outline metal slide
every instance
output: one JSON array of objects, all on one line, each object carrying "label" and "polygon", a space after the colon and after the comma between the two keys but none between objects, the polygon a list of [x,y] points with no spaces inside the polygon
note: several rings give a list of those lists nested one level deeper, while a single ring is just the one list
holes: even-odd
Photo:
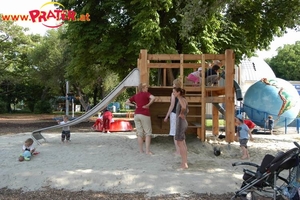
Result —
[{"label": "metal slide", "polygon": [[226,112],[224,108],[223,109],[223,105],[222,107],[219,103],[212,103],[218,110],[220,113],[224,115],[225,118],[225,112]]},{"label": "metal slide", "polygon": [[101,110],[102,110],[108,106],[115,98],[127,88],[130,87],[136,87],[139,85],[140,81],[140,76],[139,69],[135,68],[112,90],[104,99],[91,109],[87,112],[81,116],[71,121],[64,125],[56,125],[36,130],[32,132],[32,136],[36,141],[39,145],[39,140],[42,139],[47,140],[42,136],[41,132],[46,130],[55,129],[61,128],[65,126],[71,126],[82,122],[88,119],[93,116]]},{"label": "metal slide", "polygon": [[[241,89],[238,83],[234,80],[233,79],[234,84],[234,88],[236,93],[236,97],[237,101],[242,101],[243,99],[243,97]],[[223,71],[220,76],[225,80],[225,72]]]},{"label": "metal slide", "polygon": [[[242,94],[241,89],[238,83],[234,80],[234,87],[236,95],[237,102],[238,101],[242,101],[243,99],[243,98]],[[220,113],[224,115],[225,118],[225,114],[226,110],[218,103],[212,103],[218,110]],[[225,80],[224,76],[225,77],[223,73],[222,79],[223,77]]]}]

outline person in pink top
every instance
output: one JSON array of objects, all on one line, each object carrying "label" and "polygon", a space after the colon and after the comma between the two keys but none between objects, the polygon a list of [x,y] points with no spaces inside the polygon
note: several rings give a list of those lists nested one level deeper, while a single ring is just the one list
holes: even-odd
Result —
[{"label": "person in pink top", "polygon": [[191,73],[187,76],[187,79],[195,84],[197,84],[201,83],[201,75],[202,67],[199,67],[198,70]]},{"label": "person in pink top", "polygon": [[150,152],[150,147],[152,131],[150,112],[149,108],[152,103],[154,102],[155,98],[153,95],[148,92],[148,87],[146,83],[141,83],[138,88],[138,93],[133,96],[126,101],[125,104],[130,106],[134,106],[136,107],[135,111],[134,120],[136,128],[138,141],[139,149],[140,153],[144,153],[143,147],[143,143],[144,143],[143,139],[145,136],[146,154],[152,154],[151,150]]}]

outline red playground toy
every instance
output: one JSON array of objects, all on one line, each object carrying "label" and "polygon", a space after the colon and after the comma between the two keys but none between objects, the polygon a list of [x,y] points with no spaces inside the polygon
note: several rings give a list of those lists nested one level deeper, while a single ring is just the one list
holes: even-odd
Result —
[{"label": "red playground toy", "polygon": [[[114,120],[110,125],[110,132],[118,132],[133,131],[133,128],[129,121],[125,120],[121,120],[117,119],[119,120]],[[103,131],[103,120],[100,118],[98,118],[92,127],[93,130],[101,132]]]}]

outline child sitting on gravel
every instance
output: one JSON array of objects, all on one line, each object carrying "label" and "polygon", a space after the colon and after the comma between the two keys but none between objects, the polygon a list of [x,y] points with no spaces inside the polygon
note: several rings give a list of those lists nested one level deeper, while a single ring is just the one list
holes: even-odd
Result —
[{"label": "child sitting on gravel", "polygon": [[20,162],[25,160],[28,161],[30,160],[32,155],[34,154],[36,149],[35,148],[33,145],[33,139],[29,138],[28,138],[23,145],[22,149],[23,153],[21,153],[20,157],[19,155],[19,160]]}]

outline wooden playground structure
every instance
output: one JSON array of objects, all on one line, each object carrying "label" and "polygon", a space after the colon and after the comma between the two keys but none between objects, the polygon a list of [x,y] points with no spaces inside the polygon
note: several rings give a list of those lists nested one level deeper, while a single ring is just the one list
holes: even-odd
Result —
[{"label": "wooden playground structure", "polygon": [[[233,50],[226,50],[224,54],[148,54],[147,50],[141,49],[138,62],[138,68],[140,71],[140,79],[141,83],[147,83],[149,86],[148,91],[156,97],[155,101],[151,106],[151,116],[153,133],[158,134],[168,134],[170,125],[163,121],[170,104],[170,96],[172,92],[172,85],[167,85],[167,69],[179,69],[179,77],[186,92],[186,98],[189,104],[189,112],[187,116],[188,126],[187,134],[196,134],[201,141],[206,141],[206,111],[206,103],[225,104],[226,109],[225,116],[225,138],[227,142],[234,142],[235,126],[235,108],[234,101],[235,95],[233,79],[234,81],[234,66],[235,66]],[[225,68],[225,85],[209,86],[205,86],[205,70],[213,60],[219,60]],[[191,69],[196,70],[200,67],[202,67],[202,80],[200,85],[195,86],[185,84],[185,69]],[[218,108],[214,106],[212,108],[212,132],[216,137],[219,133],[219,120],[220,116]],[[150,86],[150,71],[154,69],[160,69],[162,72],[162,83],[158,86]]]}]

